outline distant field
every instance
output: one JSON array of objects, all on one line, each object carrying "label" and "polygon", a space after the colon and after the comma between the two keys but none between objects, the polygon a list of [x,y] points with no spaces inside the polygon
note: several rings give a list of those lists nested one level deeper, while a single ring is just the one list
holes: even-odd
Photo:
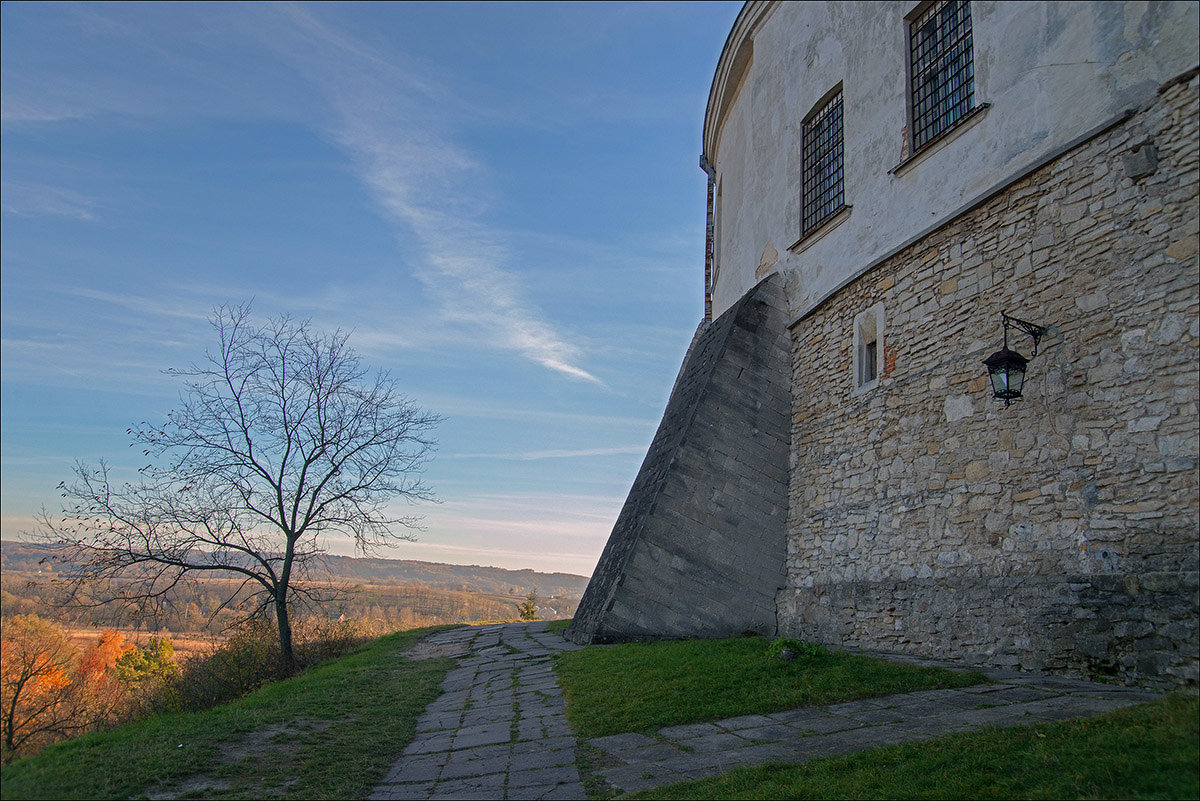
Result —
[{"label": "distant field", "polygon": [[177,633],[168,631],[150,632],[141,629],[123,628],[108,629],[76,626],[62,626],[72,645],[82,650],[87,646],[93,645],[104,630],[114,630],[122,634],[127,642],[144,647],[152,637],[164,637],[172,643],[177,661],[210,651],[224,639],[220,634],[208,635],[192,633]]},{"label": "distant field", "polygon": [[[310,584],[337,590],[341,597],[323,605],[318,613],[324,617],[363,620],[379,631],[405,630],[421,626],[517,618],[517,607],[532,591],[538,595],[541,618],[553,620],[572,616],[589,579],[568,574],[382,559],[361,559],[333,556],[325,558],[327,573]],[[0,597],[4,615],[37,614],[69,627],[83,628],[81,636],[87,637],[89,631],[113,628],[130,633],[128,615],[119,609],[99,606],[80,611],[60,609],[64,587],[56,578],[61,570],[45,545],[6,541],[0,551]],[[144,628],[170,631],[177,650],[194,650],[220,639],[219,631],[245,616],[238,602],[226,603],[243,581],[216,574],[177,588],[170,600],[152,619],[143,620]],[[199,640],[197,644],[184,644],[187,639]]]}]

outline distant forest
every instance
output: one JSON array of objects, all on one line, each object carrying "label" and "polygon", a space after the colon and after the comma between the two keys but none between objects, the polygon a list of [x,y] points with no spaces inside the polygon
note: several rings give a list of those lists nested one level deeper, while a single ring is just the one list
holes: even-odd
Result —
[{"label": "distant forest", "polygon": [[[517,618],[517,605],[533,591],[538,596],[539,618],[550,620],[572,617],[589,579],[578,575],[376,558],[324,556],[320,568],[311,571],[323,589],[337,591],[337,599],[300,613],[334,619],[341,617],[367,620],[383,628],[395,630],[427,625]],[[167,603],[158,608],[125,609],[112,605],[90,607],[65,604],[65,588],[58,578],[52,546],[8,541],[0,543],[0,604],[4,616],[30,613],[68,625],[102,628],[134,626],[148,631],[217,632],[245,616],[247,608],[244,602],[221,606],[240,581],[224,578],[207,578],[179,587]]]}]

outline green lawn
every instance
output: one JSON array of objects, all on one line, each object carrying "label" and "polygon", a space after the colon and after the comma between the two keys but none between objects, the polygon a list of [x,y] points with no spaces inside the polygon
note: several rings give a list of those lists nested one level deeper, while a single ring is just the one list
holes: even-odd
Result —
[{"label": "green lawn", "polygon": [[839,652],[785,662],[768,656],[769,639],[749,637],[720,640],[685,640],[592,647],[558,655],[555,667],[566,697],[568,722],[579,737],[592,737],[756,713],[767,713],[807,705],[835,703],[854,699],[937,688],[966,686],[987,681],[982,674],[908,665]]},{"label": "green lawn", "polygon": [[921,743],[872,749],[843,757],[821,759],[801,765],[774,765],[739,769],[712,779],[665,786],[631,796],[638,799],[827,799],[886,798],[947,799],[1139,798],[1180,799],[1200,797],[1200,701],[1194,696],[1178,694],[1153,703],[1123,709],[1097,717],[953,735]]},{"label": "green lawn", "polygon": [[165,715],[58,745],[38,755],[4,766],[1,791],[5,801],[23,798],[127,798],[174,791],[191,798],[361,798],[369,794],[413,736],[416,718],[440,692],[440,683],[453,660],[408,661],[400,655],[432,627],[386,636],[347,656],[330,661],[289,680],[270,685],[238,701],[205,712]]}]

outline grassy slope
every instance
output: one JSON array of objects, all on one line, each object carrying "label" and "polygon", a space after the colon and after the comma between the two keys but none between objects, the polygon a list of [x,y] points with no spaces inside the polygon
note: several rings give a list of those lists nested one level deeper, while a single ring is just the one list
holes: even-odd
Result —
[{"label": "grassy slope", "polygon": [[712,779],[666,786],[630,797],[650,799],[909,798],[951,799],[966,798],[1196,798],[1200,795],[1197,762],[1200,751],[1200,703],[1195,696],[1175,695],[1154,703],[1119,710],[1098,717],[955,735],[921,743],[873,749],[842,757],[817,760],[803,765],[773,766],[739,769]]},{"label": "grassy slope", "polygon": [[431,629],[418,629],[384,637],[345,657],[331,661],[287,681],[271,685],[239,701],[206,712],[164,715],[62,744],[3,768],[2,793],[5,801],[22,798],[128,798],[176,788],[222,785],[223,789],[200,792],[188,788],[187,797],[362,798],[371,791],[413,735],[416,718],[440,691],[439,685],[453,660],[407,661],[400,654]]},{"label": "grassy slope", "polygon": [[567,716],[577,735],[590,737],[728,717],[933,688],[965,686],[986,681],[980,673],[959,673],[936,668],[910,666],[839,652],[787,662],[767,657],[768,641],[760,637],[720,640],[689,640],[631,644],[589,648],[560,655],[555,666],[568,703]]}]

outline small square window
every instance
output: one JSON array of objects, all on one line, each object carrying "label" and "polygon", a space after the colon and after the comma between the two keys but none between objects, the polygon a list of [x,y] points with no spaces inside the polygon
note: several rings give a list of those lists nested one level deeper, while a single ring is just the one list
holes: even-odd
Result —
[{"label": "small square window", "polygon": [[913,152],[917,151],[962,120],[975,108],[973,49],[973,34],[970,4],[967,0],[937,0],[918,10],[909,24],[912,128]]}]

